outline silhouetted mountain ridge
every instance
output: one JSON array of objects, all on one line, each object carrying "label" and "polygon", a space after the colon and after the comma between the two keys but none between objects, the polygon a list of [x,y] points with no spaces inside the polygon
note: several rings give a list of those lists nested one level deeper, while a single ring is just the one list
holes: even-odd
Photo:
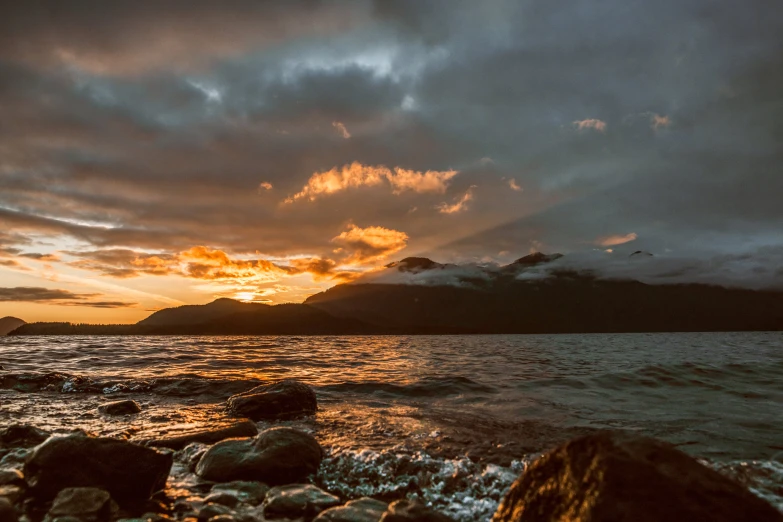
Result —
[{"label": "silhouetted mountain ridge", "polygon": [[633,280],[602,279],[592,272],[570,269],[557,264],[548,267],[546,277],[527,277],[530,273],[559,259],[561,255],[536,252],[501,267],[496,266],[440,264],[428,258],[410,257],[388,265],[384,270],[370,274],[368,280],[339,285],[310,297],[302,304],[273,305],[241,302],[223,298],[204,305],[187,305],[158,311],[134,325],[76,325],[69,323],[35,323],[25,325],[14,331],[13,335],[54,334],[299,335],[360,334],[524,333],[783,330],[783,292],[741,289],[699,284],[647,284]]}]

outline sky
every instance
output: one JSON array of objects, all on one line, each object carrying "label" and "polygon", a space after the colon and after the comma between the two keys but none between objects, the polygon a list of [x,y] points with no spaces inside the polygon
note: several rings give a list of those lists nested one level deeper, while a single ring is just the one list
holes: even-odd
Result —
[{"label": "sky", "polygon": [[168,1],[33,1],[2,3],[0,18],[0,314],[31,321],[134,323],[158,309],[228,297],[257,302],[294,302],[408,256],[427,256],[442,262],[506,263],[534,251],[624,256],[635,250],[702,261],[738,256],[783,260],[783,4],[772,0],[507,0],[285,1]]}]

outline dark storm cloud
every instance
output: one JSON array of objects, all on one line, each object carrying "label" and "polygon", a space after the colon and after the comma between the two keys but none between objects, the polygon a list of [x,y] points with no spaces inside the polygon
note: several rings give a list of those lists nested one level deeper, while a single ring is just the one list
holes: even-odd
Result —
[{"label": "dark storm cloud", "polygon": [[[650,248],[720,253],[783,243],[778,231],[781,224],[783,109],[778,100],[783,85],[782,6],[772,2],[603,0],[589,3],[497,0],[480,4],[456,1],[400,2],[171,2],[152,9],[139,2],[37,2],[2,7],[0,33],[0,224],[24,234],[65,235],[108,252],[154,250],[174,254],[202,244],[232,252],[327,257],[335,246],[330,241],[351,226],[380,226],[408,234],[412,248],[456,258],[523,254],[535,244],[568,251],[596,247],[597,238],[634,233]],[[313,174],[355,163],[420,170],[459,170],[445,194],[392,193],[370,185],[315,201],[280,205],[303,188]],[[82,257],[83,267],[117,277],[137,274],[129,259],[112,260]],[[470,192],[471,200],[463,212],[439,213]],[[11,254],[21,253],[20,244],[0,239],[0,248]]]},{"label": "dark storm cloud", "polygon": [[0,302],[24,302],[52,304],[66,306],[80,306],[100,308],[112,308],[131,307],[137,304],[117,301],[96,301],[90,299],[100,296],[100,294],[79,294],[60,289],[52,289],[40,287],[0,287]]}]

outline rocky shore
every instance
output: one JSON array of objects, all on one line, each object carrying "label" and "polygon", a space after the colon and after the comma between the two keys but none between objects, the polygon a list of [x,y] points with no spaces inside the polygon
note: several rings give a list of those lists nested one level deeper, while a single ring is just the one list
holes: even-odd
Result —
[{"label": "rocky shore", "polygon": [[[135,521],[239,522],[262,521],[371,522],[448,521],[452,518],[429,507],[410,487],[364,498],[357,492],[336,491],[315,478],[326,451],[309,433],[281,424],[259,432],[255,421],[275,421],[312,414],[318,409],[315,394],[307,385],[289,379],[236,394],[227,400],[226,409],[237,420],[210,428],[181,431],[155,439],[137,440],[95,436],[82,431],[53,435],[30,425],[13,425],[0,428],[0,522],[84,522]],[[660,521],[664,520],[757,521],[783,521],[783,515],[744,486],[707,467],[667,443],[622,432],[605,431],[579,437],[548,452],[526,468],[501,501],[492,521]],[[131,399],[101,404],[101,415],[135,415],[143,408]],[[455,471],[453,482],[464,479]]]}]

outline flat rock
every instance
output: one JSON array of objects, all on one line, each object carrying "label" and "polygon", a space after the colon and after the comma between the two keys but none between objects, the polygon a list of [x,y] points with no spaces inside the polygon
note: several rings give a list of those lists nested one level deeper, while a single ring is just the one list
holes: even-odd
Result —
[{"label": "flat rock", "polygon": [[258,430],[255,423],[248,419],[242,419],[218,426],[214,427],[206,427],[189,430],[185,430],[157,437],[137,441],[147,446],[162,447],[179,450],[190,444],[195,442],[207,444],[213,444],[229,438],[252,437],[258,434]]},{"label": "flat rock", "polygon": [[118,502],[145,500],[154,493],[164,488],[173,462],[172,453],[164,453],[122,440],[92,437],[78,434],[61,437],[52,437],[36,448],[28,458],[24,468],[25,479],[36,497],[46,500],[54,497],[60,490],[71,487],[94,487],[104,489]]},{"label": "flat rock", "polygon": [[273,487],[267,494],[262,506],[265,518],[294,518],[303,517],[309,520],[324,510],[342,503],[338,497],[309,484],[295,484],[283,486]]},{"label": "flat rock", "polygon": [[135,414],[141,412],[141,407],[135,400],[119,400],[100,405],[98,408],[98,412],[109,415],[120,415]]},{"label": "flat rock", "polygon": [[739,484],[709,468],[667,443],[654,439],[617,431],[607,431],[575,439],[551,451],[536,461],[512,486],[493,517],[493,522],[528,521],[655,522],[667,520],[724,522],[755,521],[783,521],[783,514]]},{"label": "flat rock", "polygon": [[264,431],[254,438],[225,440],[214,445],[204,454],[196,467],[196,472],[202,479],[218,482],[225,482],[237,480],[250,480],[263,482],[270,485],[281,485],[304,481],[311,474],[315,474],[323,457],[323,452],[319,444],[311,435],[289,427],[276,427]]},{"label": "flat rock", "polygon": [[45,441],[51,434],[33,426],[16,424],[0,429],[0,448],[30,448],[38,445]]},{"label": "flat rock", "polygon": [[20,470],[16,469],[0,469],[0,486],[7,485],[19,485],[24,484],[24,476]]},{"label": "flat rock", "polygon": [[198,522],[206,522],[211,519],[218,516],[225,515],[230,515],[234,512],[228,506],[212,503],[208,503],[202,507],[198,514]]},{"label": "flat rock", "polygon": [[204,498],[204,502],[207,503],[219,504],[227,507],[232,508],[236,507],[240,502],[238,497],[230,493],[221,491],[211,493],[206,497]]},{"label": "flat rock", "polygon": [[0,522],[17,522],[18,518],[17,517],[16,511],[11,502],[7,499],[3,497],[0,497]]},{"label": "flat rock", "polygon": [[342,506],[329,508],[318,515],[314,522],[378,522],[381,518],[388,507],[387,503],[374,499],[366,497],[351,501]]},{"label": "flat rock", "polygon": [[210,494],[227,494],[235,496],[240,502],[255,505],[262,503],[266,495],[269,490],[269,486],[261,482],[249,481],[234,481],[214,485]]},{"label": "flat rock", "polygon": [[276,383],[256,387],[246,392],[231,396],[227,402],[227,408],[232,414],[247,417],[254,420],[289,418],[301,415],[315,413],[317,409],[317,402],[315,393],[310,387],[296,380],[284,380]]},{"label": "flat rock", "polygon": [[383,514],[380,519],[381,522],[454,522],[451,518],[430,508],[421,502],[411,500],[403,499],[393,502]]},{"label": "flat rock", "polygon": [[102,489],[87,487],[65,488],[58,493],[46,517],[45,521],[53,521],[62,517],[72,517],[85,522],[101,522],[110,520],[118,509],[108,492]]}]

